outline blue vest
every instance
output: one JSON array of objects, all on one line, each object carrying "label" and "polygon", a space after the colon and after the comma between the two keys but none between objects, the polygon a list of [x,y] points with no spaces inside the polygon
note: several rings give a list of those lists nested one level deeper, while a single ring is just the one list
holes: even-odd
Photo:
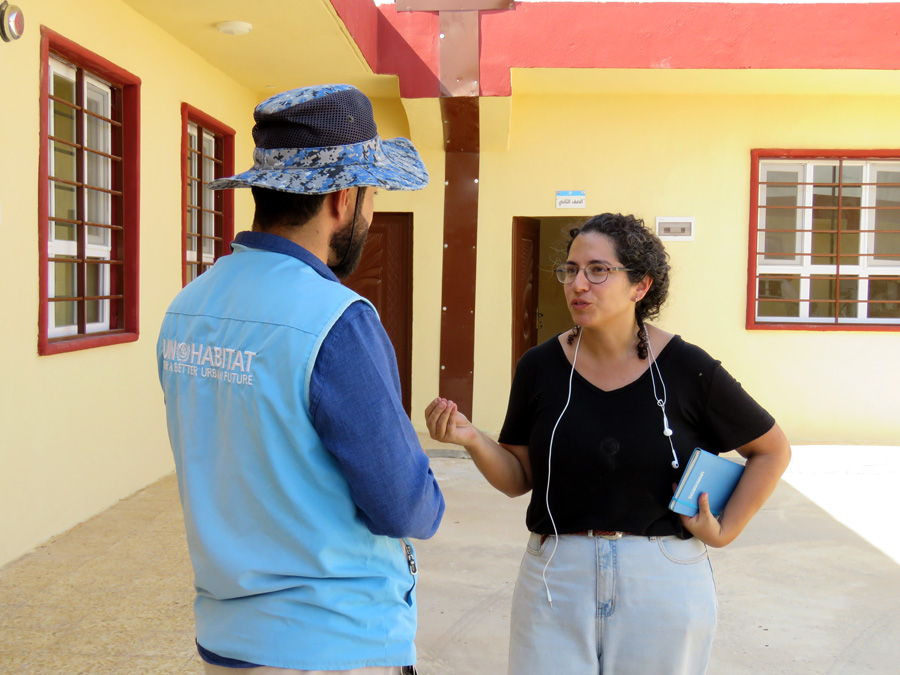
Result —
[{"label": "blue vest", "polygon": [[195,613],[198,642],[205,648],[225,657],[271,666],[307,670],[340,670],[371,666],[395,666],[415,663],[416,610],[410,544],[405,541],[372,534],[359,518],[346,481],[333,455],[323,446],[312,425],[309,410],[309,384],[317,352],[332,326],[350,304],[362,300],[355,292],[322,277],[308,265],[292,256],[234,245],[235,251],[182,290],[165,315],[158,343],[159,368],[197,592]]}]

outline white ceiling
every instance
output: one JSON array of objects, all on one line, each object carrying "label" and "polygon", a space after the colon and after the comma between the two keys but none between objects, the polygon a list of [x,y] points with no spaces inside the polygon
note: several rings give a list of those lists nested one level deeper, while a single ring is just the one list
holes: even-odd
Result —
[{"label": "white ceiling", "polygon": [[[240,83],[262,96],[304,85],[340,82],[355,85],[371,97],[392,98],[399,96],[397,77],[373,73],[328,0],[194,0],[122,0],[129,6]],[[242,36],[224,35],[214,27],[220,21],[246,21],[253,25],[252,33]]]}]

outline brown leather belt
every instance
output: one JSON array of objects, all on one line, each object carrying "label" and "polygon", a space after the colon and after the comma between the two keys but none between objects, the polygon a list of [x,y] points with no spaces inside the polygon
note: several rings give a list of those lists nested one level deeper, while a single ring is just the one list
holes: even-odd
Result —
[{"label": "brown leather belt", "polygon": [[[609,540],[617,540],[630,533],[618,531],[585,530],[587,531],[581,531],[562,534],[567,535],[597,537]],[[542,533],[540,543],[542,545],[550,535]]]}]

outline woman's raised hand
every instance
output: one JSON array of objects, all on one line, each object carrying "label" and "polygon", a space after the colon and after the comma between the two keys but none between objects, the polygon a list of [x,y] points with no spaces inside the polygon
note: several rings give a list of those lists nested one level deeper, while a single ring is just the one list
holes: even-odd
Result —
[{"label": "woman's raised hand", "polygon": [[432,439],[444,443],[450,443],[464,446],[475,442],[479,437],[480,433],[458,409],[457,404],[452,401],[438,397],[431,402],[426,408],[425,413],[427,428]]},{"label": "woman's raised hand", "polygon": [[458,409],[457,405],[452,401],[439,397],[430,403],[425,410],[426,422],[431,438],[439,442],[456,444],[464,447],[474,461],[475,465],[492,486],[511,497],[522,495],[530,490],[532,481],[527,446],[501,445],[475,427]]}]

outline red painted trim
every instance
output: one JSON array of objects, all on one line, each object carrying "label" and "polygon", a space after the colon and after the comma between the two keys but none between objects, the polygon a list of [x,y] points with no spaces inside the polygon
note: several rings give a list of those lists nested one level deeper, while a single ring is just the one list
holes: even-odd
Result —
[{"label": "red painted trim", "polygon": [[[229,255],[231,251],[230,245],[234,238],[234,190],[222,190],[223,208],[223,248],[222,255]],[[235,136],[232,134],[223,138],[223,171],[225,176],[233,175],[235,172],[234,166],[235,154]]]},{"label": "red painted trim", "polygon": [[755,160],[764,159],[842,159],[865,158],[890,159],[900,159],[900,150],[873,149],[869,150],[859,149],[843,149],[833,150],[811,149],[798,150],[794,149],[753,149],[750,156]]},{"label": "red painted trim", "polygon": [[356,43],[373,72],[378,60],[378,47],[381,18],[379,11],[374,2],[370,0],[331,0],[332,5]]},{"label": "red painted trim", "polygon": [[[514,9],[480,12],[480,85],[484,96],[510,96],[510,68],[759,69],[847,69],[892,70],[900,66],[900,3],[824,3],[820,4],[619,2],[609,3],[518,3]],[[373,19],[370,0],[332,0],[333,5],[375,73],[399,75],[402,97],[438,97],[439,33],[437,12],[397,12],[393,3],[379,6]]]},{"label": "red painted trim", "polygon": [[759,150],[751,150],[750,212],[749,224],[748,269],[746,304],[747,311],[746,316],[746,328],[751,329],[755,324],[755,311],[757,288],[757,257],[758,237],[757,220],[758,216],[759,174]]},{"label": "red painted trim", "polygon": [[78,336],[48,342],[45,349],[39,352],[40,355],[49,355],[67,353],[137,341],[139,337],[138,332],[125,332],[96,335]]},{"label": "red painted trim", "polygon": [[900,325],[868,324],[853,324],[777,323],[757,322],[755,316],[755,310],[757,286],[757,257],[758,229],[759,163],[761,159],[851,159],[855,158],[900,159],[900,150],[881,149],[877,150],[842,149],[838,150],[806,149],[751,149],[751,168],[749,238],[748,283],[746,326],[748,330],[826,331],[900,332]]},{"label": "red painted trim", "polygon": [[49,354],[47,337],[48,321],[49,273],[48,269],[49,217],[49,158],[48,154],[49,120],[48,98],[49,94],[49,42],[42,27],[40,51],[39,143],[38,204],[38,221],[39,301],[38,324],[38,354]]},{"label": "red painted trim", "polygon": [[825,332],[833,331],[870,332],[896,332],[900,331],[900,326],[895,325],[873,324],[812,324],[800,323],[796,324],[764,323],[758,323],[746,326],[750,330],[771,330],[802,331]]},{"label": "red painted trim", "polygon": [[[38,354],[43,355],[63,353],[109,345],[136,341],[139,337],[140,182],[140,79],[109,61],[51,30],[41,25],[41,46],[40,123],[38,207],[39,279],[39,315]],[[49,58],[51,51],[93,72],[122,89],[123,95],[123,222],[128,224],[123,230],[123,247],[124,325],[121,331],[99,335],[81,335],[52,341],[47,337],[49,302],[48,276],[49,206],[49,159],[47,155],[49,128],[48,98],[49,92]]]},{"label": "red painted trim", "polygon": [[436,98],[440,96],[440,37],[439,12],[397,12],[393,4],[385,4],[378,8],[381,18],[379,22],[377,58],[372,67],[374,71],[383,74],[394,74],[398,76],[401,98]]},{"label": "red painted trim", "polygon": [[401,97],[408,98],[436,97],[440,96],[439,73],[439,24],[437,12],[397,12],[393,3],[377,7],[369,0],[331,0],[333,6],[362,53],[372,71],[379,74],[392,74],[398,76]]},{"label": "red painted trim", "polygon": [[[199,109],[187,103],[182,103],[182,113],[184,117],[185,113],[190,119],[201,126],[221,135],[234,137],[236,133],[234,129]],[[224,168],[228,170],[229,166]],[[187,128],[185,123],[185,130]]]},{"label": "red painted trim", "polygon": [[50,42],[50,50],[71,58],[76,61],[82,61],[90,64],[90,71],[114,84],[121,86],[135,85],[139,86],[141,82],[140,78],[110,61],[83,47],[77,43],[44,26],[41,26],[42,39]]},{"label": "red painted trim", "polygon": [[[181,250],[182,286],[188,284],[188,274],[186,258],[187,226],[187,184],[189,169],[189,147],[188,124],[191,121],[212,132],[221,135],[223,142],[222,163],[224,176],[234,175],[235,141],[235,130],[199,109],[183,101],[181,106],[182,124],[181,165],[181,207],[182,219]],[[220,192],[222,200],[223,224],[222,234],[223,240],[222,256],[230,254],[230,245],[234,238],[234,190],[224,190]]]},{"label": "red painted trim", "polygon": [[125,298],[125,331],[135,334],[135,340],[139,334],[140,278],[140,168],[141,92],[139,84],[126,84],[123,88],[124,101],[123,106],[123,171],[124,175],[123,224],[127,224],[124,228],[125,267],[123,271]]},{"label": "red painted trim", "polygon": [[482,12],[482,86],[496,95],[509,95],[509,68],[770,69],[859,69],[894,70],[900,63],[900,42],[895,38],[900,28],[900,3],[861,4],[655,3],[597,3],[521,3],[512,11]]},{"label": "red painted trim", "polygon": [[181,106],[181,122],[182,126],[180,158],[181,170],[181,239],[180,239],[182,286],[187,284],[186,246],[187,238],[187,209],[188,205],[187,194],[187,187],[189,171],[189,140],[188,127],[190,106],[183,102]]}]

